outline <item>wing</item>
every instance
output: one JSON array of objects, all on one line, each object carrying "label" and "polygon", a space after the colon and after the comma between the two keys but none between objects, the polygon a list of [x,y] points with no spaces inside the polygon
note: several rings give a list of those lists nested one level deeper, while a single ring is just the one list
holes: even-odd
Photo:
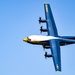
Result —
[{"label": "wing", "polygon": [[59,40],[50,40],[49,43],[50,41],[51,51],[53,58],[54,66],[56,71],[61,71],[61,58],[60,49]]},{"label": "wing", "polygon": [[[49,4],[44,4],[45,12],[46,22],[48,33],[48,35],[52,36],[56,36],[57,38],[58,35],[57,30],[53,17],[50,6]],[[49,43],[50,43],[51,51],[52,55],[55,68],[56,71],[61,71],[61,62],[60,51],[60,47],[59,40],[50,40]]]},{"label": "wing", "polygon": [[44,4],[45,11],[46,23],[48,31],[48,35],[53,36],[58,36],[57,28],[56,27],[52,13],[51,9],[49,4]]}]

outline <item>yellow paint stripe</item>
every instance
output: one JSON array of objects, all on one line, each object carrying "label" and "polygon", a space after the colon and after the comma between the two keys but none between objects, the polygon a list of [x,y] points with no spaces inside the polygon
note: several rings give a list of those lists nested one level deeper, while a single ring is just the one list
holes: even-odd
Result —
[{"label": "yellow paint stripe", "polygon": [[48,12],[48,7],[46,3],[46,12]]},{"label": "yellow paint stripe", "polygon": [[58,72],[62,72],[60,71],[55,71]]}]

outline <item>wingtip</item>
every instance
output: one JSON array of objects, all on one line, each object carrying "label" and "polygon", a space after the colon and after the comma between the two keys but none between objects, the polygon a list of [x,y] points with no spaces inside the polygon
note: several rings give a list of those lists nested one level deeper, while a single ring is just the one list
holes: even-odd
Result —
[{"label": "wingtip", "polygon": [[62,72],[58,70],[58,71],[55,72]]},{"label": "wingtip", "polygon": [[50,3],[44,3],[44,5],[48,5]]}]

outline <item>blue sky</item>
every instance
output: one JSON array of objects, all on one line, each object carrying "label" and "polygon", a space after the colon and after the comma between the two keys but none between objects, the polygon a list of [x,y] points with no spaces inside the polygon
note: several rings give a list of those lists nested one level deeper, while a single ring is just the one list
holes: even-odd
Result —
[{"label": "blue sky", "polygon": [[[43,18],[45,18],[44,9],[44,3],[49,3],[51,6],[53,14],[55,20],[59,35],[63,35],[67,36],[67,35],[71,36],[75,36],[75,4],[75,0],[60,0],[36,0],[38,1],[32,0],[3,0],[1,1],[0,2],[0,75],[60,75],[70,75],[75,74],[75,45],[71,45],[63,47],[61,47],[61,53],[62,67],[62,71],[61,73],[55,72],[55,71],[52,58],[46,60],[44,57],[44,52],[42,46],[36,46],[23,42],[23,38],[33,34],[40,34],[39,28],[40,26],[38,22],[39,15],[40,16]],[[46,35],[46,33],[41,33],[44,35]]]}]

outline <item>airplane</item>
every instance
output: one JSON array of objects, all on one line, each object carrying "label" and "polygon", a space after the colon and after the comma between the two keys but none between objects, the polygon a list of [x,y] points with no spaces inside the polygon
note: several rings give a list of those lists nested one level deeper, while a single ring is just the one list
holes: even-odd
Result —
[{"label": "airplane", "polygon": [[51,49],[51,54],[47,54],[47,52],[45,52],[45,56],[44,54],[45,58],[49,58],[52,57],[54,65],[55,71],[61,71],[61,55],[60,46],[64,46],[68,45],[73,44],[75,43],[75,36],[59,36],[57,30],[55,22],[53,16],[51,9],[50,4],[44,4],[45,14],[45,19],[41,19],[41,16],[39,19],[39,23],[46,23],[46,27],[48,28],[44,29],[43,28],[41,25],[40,30],[42,32],[46,32],[49,34],[47,36],[41,35],[32,35],[23,39],[23,41],[34,45],[42,45],[43,47],[43,48],[47,49]]}]

